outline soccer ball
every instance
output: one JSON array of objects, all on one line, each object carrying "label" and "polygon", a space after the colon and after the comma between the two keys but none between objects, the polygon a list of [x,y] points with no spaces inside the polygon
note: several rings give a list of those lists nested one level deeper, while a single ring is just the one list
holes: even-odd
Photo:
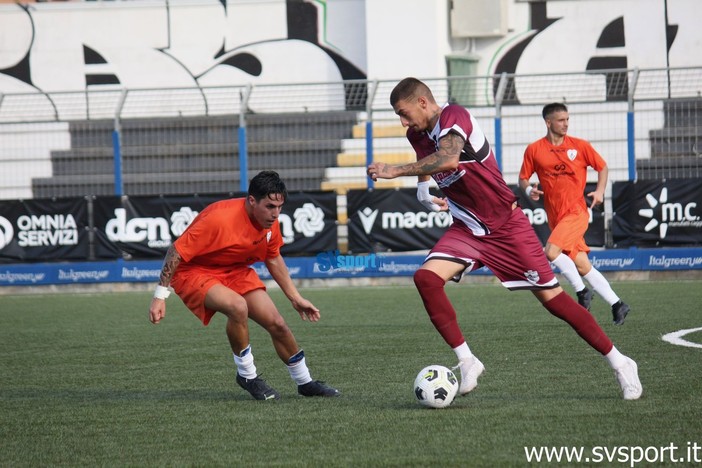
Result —
[{"label": "soccer ball", "polygon": [[458,390],[458,381],[454,373],[449,369],[440,365],[430,365],[421,370],[416,377],[414,384],[414,393],[418,402],[424,406],[432,408],[443,408],[448,406],[453,402]]}]

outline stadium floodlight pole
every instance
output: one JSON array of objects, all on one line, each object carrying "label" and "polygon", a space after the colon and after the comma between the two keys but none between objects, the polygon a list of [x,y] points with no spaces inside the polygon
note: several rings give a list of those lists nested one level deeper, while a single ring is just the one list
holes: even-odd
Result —
[{"label": "stadium floodlight pole", "polygon": [[[373,149],[373,129],[372,110],[372,106],[378,86],[378,79],[372,82],[369,82],[370,89],[368,93],[366,105],[366,161],[366,167],[373,163],[374,156]],[[372,178],[367,175],[367,188],[370,190],[374,189],[374,182]]]},{"label": "stadium floodlight pole", "polygon": [[238,135],[239,161],[239,186],[241,192],[248,192],[248,156],[247,143],[246,114],[248,111],[248,104],[252,91],[252,84],[247,84],[243,93],[240,92],[240,109]]},{"label": "stadium floodlight pole", "polygon": [[500,76],[500,80],[495,95],[495,117],[494,121],[495,141],[495,153],[496,161],[500,170],[502,170],[502,142],[501,109],[507,84],[507,73],[503,72]]},{"label": "stadium floodlight pole", "polygon": [[635,67],[632,71],[632,74],[629,81],[627,119],[627,130],[628,176],[630,182],[636,180],[635,140],[635,129],[634,106],[634,97],[640,72],[639,68]]},{"label": "stadium floodlight pole", "polygon": [[122,144],[121,139],[121,124],[120,117],[126,100],[127,94],[126,88],[123,88],[119,99],[115,113],[113,135],[112,133],[113,151],[114,173],[114,189],[115,195],[120,196],[124,195],[122,173],[122,161],[121,148]]}]

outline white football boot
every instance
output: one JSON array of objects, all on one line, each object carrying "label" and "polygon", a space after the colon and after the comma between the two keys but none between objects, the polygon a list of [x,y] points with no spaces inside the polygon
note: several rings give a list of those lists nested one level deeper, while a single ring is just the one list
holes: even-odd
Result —
[{"label": "white football boot", "polygon": [[614,370],[616,378],[621,388],[624,400],[635,400],[641,397],[643,390],[642,385],[639,379],[638,374],[637,366],[636,362],[626,356],[626,363],[622,366]]},{"label": "white football boot", "polygon": [[477,387],[478,381],[477,383],[478,378],[483,372],[485,368],[482,362],[476,356],[471,356],[470,358],[459,361],[459,364],[452,369],[460,368],[461,376],[461,380],[458,393],[464,395],[470,392]]}]

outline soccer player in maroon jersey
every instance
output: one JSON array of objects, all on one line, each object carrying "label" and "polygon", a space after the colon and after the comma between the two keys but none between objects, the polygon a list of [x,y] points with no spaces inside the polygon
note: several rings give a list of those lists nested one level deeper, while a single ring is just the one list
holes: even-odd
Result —
[{"label": "soccer player in maroon jersey", "polygon": [[[504,181],[489,143],[473,116],[460,105],[438,105],[426,84],[414,78],[405,78],[396,85],[390,96],[390,102],[404,127],[408,128],[406,136],[417,154],[417,162],[401,165],[390,165],[376,161],[367,167],[367,173],[374,180],[418,175],[418,199],[432,210],[448,209],[455,221],[428,254],[423,265],[414,275],[414,281],[432,323],[457,356],[461,373],[460,395],[467,394],[477,386],[477,381],[485,366],[471,351],[458,324],[456,313],[445,292],[445,283],[450,280],[459,281],[463,274],[486,265],[509,290],[529,289],[550,313],[566,322],[592,347],[604,356],[614,372],[625,399],[632,400],[641,397],[642,389],[635,362],[619,352],[591,315],[561,288],[544,253],[540,242],[528,220],[518,205],[516,197]],[[431,176],[436,182],[447,199],[443,200],[428,194],[428,183]]]}]

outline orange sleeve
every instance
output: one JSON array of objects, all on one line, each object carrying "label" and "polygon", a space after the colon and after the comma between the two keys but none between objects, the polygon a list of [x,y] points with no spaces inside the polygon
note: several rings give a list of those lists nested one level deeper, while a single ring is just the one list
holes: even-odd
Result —
[{"label": "orange sleeve", "polygon": [[248,265],[278,255],[283,242],[278,221],[274,223],[270,229],[262,229],[252,224],[245,209],[245,199],[225,199],[211,204],[200,213],[179,239],[174,242],[174,246],[185,262],[210,267],[228,267],[232,265]]},{"label": "orange sleeve", "polygon": [[220,227],[224,224],[217,222],[216,212],[212,210],[212,204],[200,212],[196,218],[180,237],[174,242],[174,246],[184,261],[188,262],[196,256],[208,253],[214,251],[220,243],[216,241],[220,233]]},{"label": "orange sleeve", "polygon": [[533,162],[533,149],[535,142],[527,146],[524,153],[522,164],[519,174],[519,179],[529,180],[534,173],[535,172]]},{"label": "orange sleeve", "polygon": [[243,199],[226,199],[211,204],[201,211],[179,239],[174,242],[174,246],[182,258],[187,262],[191,261],[194,257],[206,256],[232,244],[235,240],[243,238],[244,234],[238,230],[225,229],[226,226],[243,226],[247,224],[246,213],[243,209]]}]

